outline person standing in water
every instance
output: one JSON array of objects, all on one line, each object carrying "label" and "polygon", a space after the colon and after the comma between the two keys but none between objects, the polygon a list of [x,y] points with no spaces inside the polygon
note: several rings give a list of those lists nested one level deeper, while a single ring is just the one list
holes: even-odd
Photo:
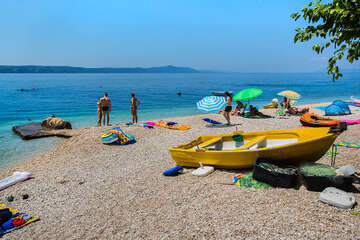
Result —
[{"label": "person standing in water", "polygon": [[105,120],[107,115],[107,125],[109,125],[109,114],[111,111],[111,102],[109,98],[107,93],[104,93],[104,97],[100,99],[101,108],[102,112],[103,120],[103,125],[105,125]]},{"label": "person standing in water", "polygon": [[229,92],[225,92],[226,100],[226,106],[223,113],[224,116],[227,121],[227,125],[230,125],[230,113],[232,110],[232,97],[230,93]]},{"label": "person standing in water", "polygon": [[131,93],[131,107],[132,121],[133,123],[137,123],[138,122],[137,109],[140,104],[140,101],[136,98],[134,93]]},{"label": "person standing in water", "polygon": [[101,102],[101,97],[99,97],[97,104],[97,111],[98,117],[97,126],[101,126],[102,115]]}]

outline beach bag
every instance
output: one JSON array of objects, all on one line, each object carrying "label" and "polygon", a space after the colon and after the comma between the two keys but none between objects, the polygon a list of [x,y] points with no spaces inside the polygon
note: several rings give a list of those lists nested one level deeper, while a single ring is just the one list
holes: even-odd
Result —
[{"label": "beach bag", "polygon": [[262,158],[258,158],[255,162],[253,172],[253,178],[258,181],[266,183],[274,187],[287,188],[298,188],[299,184],[298,177],[298,171],[297,167],[290,165],[281,164]]},{"label": "beach bag", "polygon": [[336,168],[329,165],[313,163],[311,164],[307,164],[300,166],[300,174],[303,183],[307,190],[320,192],[329,187],[333,187],[338,188],[345,191],[351,191],[355,188],[352,184],[354,180],[353,176],[336,176]]},{"label": "beach bag", "polygon": [[5,222],[9,220],[12,216],[12,214],[10,210],[8,209],[10,208],[6,208],[4,209],[0,209],[0,225],[1,225]]}]

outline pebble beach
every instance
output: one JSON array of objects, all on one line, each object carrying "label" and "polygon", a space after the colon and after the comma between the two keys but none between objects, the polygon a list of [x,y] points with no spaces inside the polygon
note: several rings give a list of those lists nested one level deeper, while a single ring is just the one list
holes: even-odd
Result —
[{"label": "pebble beach", "polygon": [[[278,188],[260,189],[242,188],[233,184],[234,176],[251,170],[228,170],[218,169],[209,176],[201,178],[192,176],[190,168],[185,169],[184,174],[174,177],[164,177],[161,173],[165,170],[175,166],[175,162],[171,159],[168,148],[185,143],[201,135],[230,133],[236,130],[251,131],[298,128],[302,127],[298,116],[288,116],[283,118],[255,119],[232,117],[233,126],[221,128],[208,128],[201,118],[207,117],[224,122],[223,116],[216,114],[207,114],[167,119],[192,126],[189,131],[179,131],[162,128],[148,129],[113,124],[134,135],[137,143],[124,146],[102,144],[100,136],[108,127],[99,127],[93,126],[74,130],[73,137],[63,140],[61,144],[47,153],[0,171],[0,177],[4,178],[16,171],[25,171],[32,172],[34,178],[10,187],[0,192],[0,200],[11,207],[41,218],[36,222],[3,236],[3,239],[360,239],[360,216],[350,215],[348,210],[341,209],[319,202],[319,192],[310,192],[302,185],[299,190]],[[336,158],[336,166],[351,164],[360,172],[360,149],[338,147],[339,154]],[[336,140],[359,141],[360,125],[351,125]],[[355,120],[360,118],[360,109],[351,106],[353,114],[334,118]],[[329,103],[307,105],[312,113],[323,114],[315,106],[325,106]],[[326,164],[330,164],[330,159],[326,154],[317,162]],[[274,110],[264,108],[263,113],[274,115]],[[7,202],[6,198],[12,194],[16,199],[12,202]],[[20,196],[26,193],[30,196],[25,201]],[[356,200],[360,202],[360,193],[354,193]],[[357,204],[353,210],[360,211]],[[359,189],[360,185],[354,185]]]}]

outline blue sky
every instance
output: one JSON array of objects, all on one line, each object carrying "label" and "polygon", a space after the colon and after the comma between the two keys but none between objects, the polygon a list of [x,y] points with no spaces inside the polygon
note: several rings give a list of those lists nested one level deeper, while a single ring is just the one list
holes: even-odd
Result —
[{"label": "blue sky", "polygon": [[48,1],[38,0],[2,0],[0,11],[1,42],[0,47],[0,65],[64,65],[94,67],[132,67],[141,66],[145,67],[166,65],[187,66],[199,69],[220,70],[244,72],[296,72],[325,71],[327,64],[327,54],[320,56],[311,50],[311,43],[293,43],[294,29],[305,24],[304,22],[295,22],[290,18],[290,14],[301,9],[310,0],[279,0],[275,1],[259,0],[231,0],[223,1],[201,0],[135,0],[129,1],[109,0],[105,1],[93,0],[78,1],[74,0]]}]

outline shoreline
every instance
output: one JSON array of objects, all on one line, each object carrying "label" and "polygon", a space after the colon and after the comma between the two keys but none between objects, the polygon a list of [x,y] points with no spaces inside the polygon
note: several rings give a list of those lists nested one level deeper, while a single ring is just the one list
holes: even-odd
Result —
[{"label": "shoreline", "polygon": [[[196,239],[255,238],[356,238],[359,233],[360,218],[352,216],[346,211],[318,202],[318,193],[308,191],[302,187],[298,190],[288,189],[242,189],[232,184],[233,177],[244,170],[226,170],[218,169],[206,178],[198,178],[191,176],[191,169],[186,169],[185,174],[175,177],[163,177],[160,173],[176,165],[168,153],[169,147],[185,143],[200,135],[220,134],[234,131],[237,127],[215,128],[207,128],[201,119],[205,116],[224,122],[224,116],[217,114],[203,114],[199,115],[163,119],[191,125],[192,129],[188,131],[179,131],[161,128],[149,129],[138,127],[121,127],[124,131],[135,135],[137,143],[124,146],[110,146],[101,144],[100,135],[110,126],[79,128],[77,135],[67,139],[50,151],[27,161],[0,171],[0,177],[4,178],[12,174],[15,170],[33,172],[34,178],[10,187],[2,191],[3,200],[10,195],[15,195],[15,201],[6,205],[40,217],[40,221],[4,236],[3,239],[23,238],[52,239],[57,238],[88,239],[92,238],[107,239],[182,239],[191,238]],[[295,128],[301,127],[298,117],[292,116],[284,119],[247,119],[240,117],[231,117],[233,123],[240,124],[237,128],[246,131]],[[336,165],[351,164],[358,170],[360,169],[360,156],[357,149],[341,148],[336,160]],[[337,140],[357,141],[360,134],[360,126],[352,125]],[[356,110],[353,114],[333,118],[359,119],[360,115],[359,109],[351,108]],[[311,104],[310,112],[321,113],[313,107],[327,104],[326,103]],[[329,158],[325,154],[318,162],[329,164]],[[31,197],[27,200],[18,199],[25,192]],[[274,109],[260,109],[265,114],[272,113]],[[356,192],[355,197],[360,202],[360,194]],[[353,210],[360,211],[359,204]]]},{"label": "shoreline", "polygon": [[[0,175],[1,177],[1,172],[10,168],[14,168],[18,167],[24,163],[36,159],[41,158],[46,155],[54,151],[63,144],[66,139],[61,137],[62,140],[58,143],[52,146],[50,150],[28,158],[23,158],[15,160],[14,163],[7,163],[5,167],[0,167]],[[100,127],[93,125],[77,128],[73,128],[74,136],[80,135],[81,134],[81,130],[85,130],[91,128],[105,128],[105,129],[113,127],[122,125],[122,127],[129,128],[123,125],[126,123],[116,123],[109,126],[100,126]],[[299,105],[296,106],[301,108],[305,107],[309,107],[311,111],[319,115],[323,115],[323,111],[315,108],[315,107],[327,105],[331,104],[331,102],[323,102],[319,103],[307,104]],[[197,114],[184,116],[175,116],[167,118],[159,119],[143,120],[139,122],[166,120],[172,120],[184,118],[184,119],[188,118],[201,116],[205,117],[210,115],[205,113],[201,113]],[[332,116],[329,118],[339,119],[346,118],[351,120],[360,119],[360,107],[359,109],[352,107],[351,109],[359,113],[357,114],[352,113],[351,115],[337,116]],[[260,111],[265,114],[274,114],[275,110],[273,109],[267,109],[261,108]],[[209,114],[211,115],[219,116],[223,119],[218,120],[225,122],[224,117],[220,114]],[[53,140],[53,137],[48,138]],[[25,141],[31,141],[30,139]],[[80,133],[75,133],[79,131]],[[234,116],[231,117],[234,118]]]}]

